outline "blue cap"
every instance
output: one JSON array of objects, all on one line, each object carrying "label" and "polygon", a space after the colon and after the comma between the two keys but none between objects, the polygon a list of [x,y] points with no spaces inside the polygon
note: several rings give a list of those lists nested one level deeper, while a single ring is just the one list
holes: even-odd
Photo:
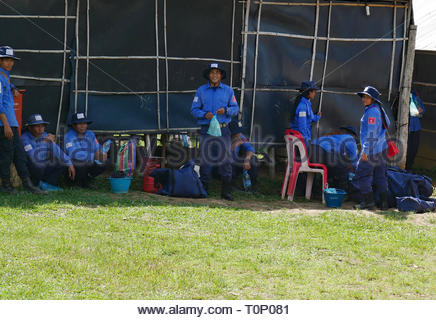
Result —
[{"label": "blue cap", "polygon": [[15,60],[20,60],[20,58],[16,57],[14,53],[14,51],[11,47],[7,46],[1,46],[0,49],[0,58],[11,58]]},{"label": "blue cap", "polygon": [[206,68],[203,72],[203,76],[208,80],[209,80],[209,75],[210,71],[214,69],[218,69],[221,73],[222,75],[222,79],[225,79],[226,77],[226,72],[219,63],[215,62],[209,64],[207,70]]},{"label": "blue cap", "polygon": [[340,129],[345,130],[351,133],[356,136],[357,136],[357,131],[356,127],[352,126],[344,126],[340,127]]},{"label": "blue cap", "polygon": [[71,124],[81,123],[85,123],[89,124],[93,122],[87,118],[85,114],[86,113],[80,112],[78,113],[74,113],[71,118]]},{"label": "blue cap", "polygon": [[242,132],[243,130],[242,123],[240,121],[234,120],[229,123],[228,127],[231,133],[231,135],[237,134]]},{"label": "blue cap", "polygon": [[26,126],[29,126],[41,124],[45,124],[46,125],[50,123],[45,121],[44,120],[40,114],[33,114],[31,115],[30,115],[26,122]]},{"label": "blue cap", "polygon": [[319,90],[319,88],[314,81],[305,81],[301,83],[301,87],[299,89],[300,92],[304,92],[310,90]]},{"label": "blue cap", "polygon": [[382,104],[379,99],[380,95],[381,95],[379,91],[374,87],[370,86],[366,86],[368,87],[365,87],[364,91],[356,93],[361,97],[364,95],[368,95],[369,96],[376,101],[381,104]]}]

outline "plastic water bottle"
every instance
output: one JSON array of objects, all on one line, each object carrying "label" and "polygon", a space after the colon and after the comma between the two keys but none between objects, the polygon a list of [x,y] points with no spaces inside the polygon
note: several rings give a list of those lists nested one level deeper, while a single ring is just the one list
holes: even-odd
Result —
[{"label": "plastic water bottle", "polygon": [[243,173],[243,184],[245,191],[248,191],[250,189],[251,185],[251,180],[247,170],[244,170]]},{"label": "plastic water bottle", "polygon": [[[103,144],[102,149],[102,153],[106,153],[110,150],[110,146],[112,142],[110,139],[108,140]],[[99,164],[100,165],[104,164],[100,161],[96,159],[95,158],[95,163]]]}]

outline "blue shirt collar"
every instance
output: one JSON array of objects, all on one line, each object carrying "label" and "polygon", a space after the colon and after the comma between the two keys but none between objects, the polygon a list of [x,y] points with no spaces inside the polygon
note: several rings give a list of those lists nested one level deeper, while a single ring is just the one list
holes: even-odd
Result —
[{"label": "blue shirt collar", "polygon": [[5,70],[4,69],[0,67],[0,71],[1,71],[7,75],[10,76],[10,72]]},{"label": "blue shirt collar", "polygon": [[[222,82],[221,81],[217,88],[223,88]],[[208,88],[214,88],[216,87],[211,87],[210,83],[209,81],[207,89]]]},{"label": "blue shirt collar", "polygon": [[306,102],[304,103],[309,103],[311,106],[311,104],[310,100],[304,97],[302,97],[301,101]]}]

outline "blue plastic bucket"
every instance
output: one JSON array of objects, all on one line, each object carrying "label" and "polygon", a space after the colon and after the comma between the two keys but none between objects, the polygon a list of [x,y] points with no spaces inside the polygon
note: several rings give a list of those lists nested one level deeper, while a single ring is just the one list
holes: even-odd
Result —
[{"label": "blue plastic bucket", "polygon": [[110,183],[111,187],[113,193],[121,194],[124,193],[128,193],[131,182],[132,177],[126,177],[122,178],[109,178]]},{"label": "blue plastic bucket", "polygon": [[347,194],[344,190],[333,188],[329,188],[324,190],[324,194],[327,207],[335,208],[339,208],[341,207],[344,200],[346,194]]}]

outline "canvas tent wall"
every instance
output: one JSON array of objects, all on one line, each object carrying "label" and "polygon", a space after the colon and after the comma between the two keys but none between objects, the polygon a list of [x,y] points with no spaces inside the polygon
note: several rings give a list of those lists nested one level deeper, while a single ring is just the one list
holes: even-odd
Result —
[{"label": "canvas tent wall", "polygon": [[128,6],[123,2],[114,0],[5,0],[0,3],[0,17],[2,41],[16,48],[23,58],[14,71],[16,84],[27,88],[24,113],[41,112],[51,121],[53,130],[67,121],[67,115],[75,111],[84,111],[94,120],[93,129],[102,132],[163,132],[193,129],[196,125],[190,114],[190,106],[196,88],[203,83],[202,71],[207,62],[216,61],[222,62],[230,75],[225,82],[234,87],[241,108],[243,121],[249,132],[257,126],[263,130],[259,140],[266,136],[272,136],[275,143],[282,143],[283,128],[288,127],[293,108],[292,99],[300,82],[309,79],[315,80],[323,89],[314,105],[315,111],[322,110],[323,118],[319,129],[321,134],[341,124],[352,124],[357,126],[363,109],[353,93],[370,83],[382,91],[384,101],[388,107],[399,90],[402,76],[410,15],[410,1],[343,1],[303,0],[298,1],[176,0],[131,0]]},{"label": "canvas tent wall", "polygon": [[435,125],[436,117],[436,74],[432,71],[436,69],[436,51],[432,51],[416,50],[415,64],[413,85],[422,99],[426,108],[426,112],[421,122],[422,127],[420,140],[420,146],[416,160],[416,165],[425,168],[436,168],[436,129]]}]

